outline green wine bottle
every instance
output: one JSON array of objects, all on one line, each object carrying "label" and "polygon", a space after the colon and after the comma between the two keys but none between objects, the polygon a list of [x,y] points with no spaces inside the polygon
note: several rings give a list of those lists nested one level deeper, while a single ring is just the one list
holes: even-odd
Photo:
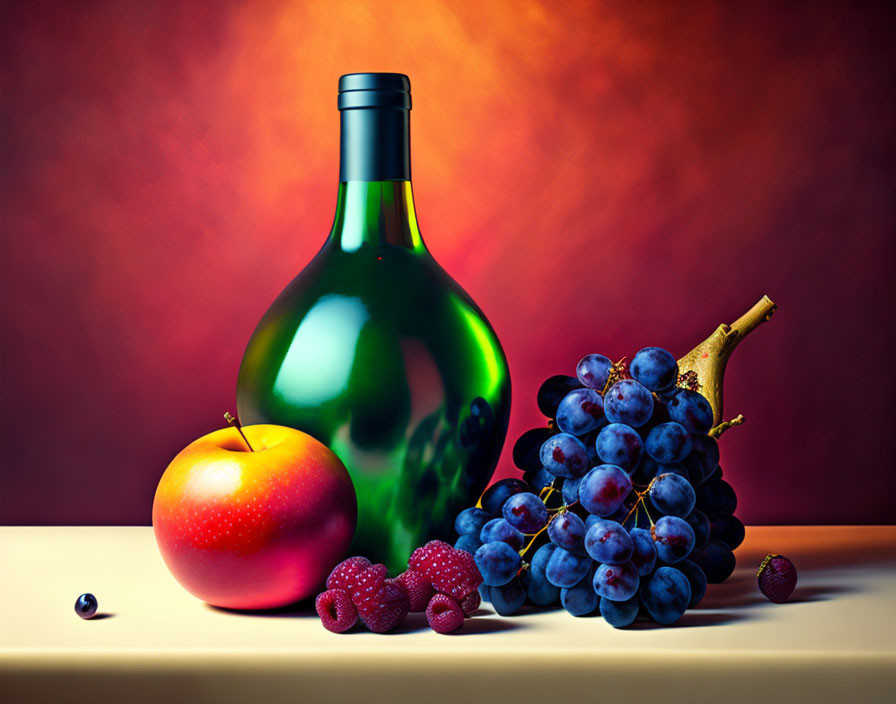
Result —
[{"label": "green wine bottle", "polygon": [[278,297],[260,321],[245,350],[237,383],[237,408],[243,423],[276,423],[304,430],[330,447],[348,467],[358,497],[358,524],[352,552],[386,564],[392,572],[405,570],[410,551],[432,538],[452,540],[454,518],[461,509],[473,505],[493,474],[506,435],[510,406],[510,382],[505,355],[491,326],[471,298],[433,259],[419,233],[411,189],[409,134],[410,83],[402,74],[364,73],[341,76],[339,83],[341,130],[340,180],[333,228],[321,251]]}]

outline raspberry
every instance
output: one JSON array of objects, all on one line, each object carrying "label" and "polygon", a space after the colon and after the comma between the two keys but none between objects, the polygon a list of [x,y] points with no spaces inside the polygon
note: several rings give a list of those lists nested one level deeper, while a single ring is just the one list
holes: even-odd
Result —
[{"label": "raspberry", "polygon": [[409,596],[411,612],[424,612],[431,598],[435,592],[428,578],[413,569],[409,569],[396,578],[406,589]]},{"label": "raspberry", "polygon": [[477,588],[477,590],[469,594],[460,601],[461,608],[465,615],[469,616],[478,609],[481,603],[481,597]]},{"label": "raspberry", "polygon": [[444,594],[435,594],[430,601],[426,611],[426,618],[431,628],[438,633],[445,634],[453,632],[462,626],[464,619],[464,613],[456,601]]},{"label": "raspberry", "polygon": [[347,559],[337,565],[331,572],[326,581],[326,585],[327,589],[342,589],[348,591],[353,590],[356,584],[357,575],[372,565],[366,557],[355,556]]},{"label": "raspberry", "polygon": [[364,602],[363,611],[361,606],[358,607],[359,614],[367,627],[372,631],[378,633],[384,633],[394,629],[402,623],[408,614],[410,605],[408,593],[404,586],[398,581],[394,579],[386,579],[375,593]]},{"label": "raspberry", "polygon": [[433,573],[439,571],[444,567],[443,562],[454,549],[452,546],[442,541],[434,540],[421,547],[416,549],[412,554],[409,560],[409,567],[422,573],[423,575],[432,579]]},{"label": "raspberry", "polygon": [[326,629],[335,633],[342,633],[352,628],[358,620],[358,614],[348,594],[343,589],[330,589],[316,596],[315,603],[315,608],[321,620],[322,624]]},{"label": "raspberry", "polygon": [[387,575],[387,568],[382,564],[373,564],[354,576],[354,586],[350,594],[352,602],[358,610],[359,615],[363,620],[366,612],[371,611],[374,607],[370,605],[383,585]]},{"label": "raspberry", "polygon": [[477,583],[477,587],[483,582],[482,577],[474,558],[474,554],[458,549],[456,558],[471,580],[476,581]]},{"label": "raspberry", "polygon": [[462,550],[458,550],[441,541],[432,541],[414,551],[409,561],[410,568],[420,572],[430,580],[435,590],[451,596],[456,600],[461,600],[477,589],[482,579],[472,555]]},{"label": "raspberry", "polygon": [[464,551],[453,549],[446,562],[448,568],[440,574],[433,577],[433,585],[436,590],[449,595],[459,601],[476,591],[483,580],[471,554]]},{"label": "raspberry", "polygon": [[769,554],[761,563],[758,574],[758,582],[760,591],[771,601],[775,603],[783,603],[790,597],[797,583],[797,573],[794,565],[789,559],[780,555]]}]

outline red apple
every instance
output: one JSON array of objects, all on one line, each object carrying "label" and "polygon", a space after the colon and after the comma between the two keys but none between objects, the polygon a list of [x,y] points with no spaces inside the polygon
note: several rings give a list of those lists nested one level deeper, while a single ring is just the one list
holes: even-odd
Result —
[{"label": "red apple", "polygon": [[218,430],[192,442],[173,459],[160,480],[153,504],[153,528],[162,557],[175,578],[192,594],[214,606],[242,609],[263,609],[283,606],[313,595],[335,565],[344,557],[354,536],[357,513],[356,497],[350,476],[341,461],[326,446],[301,431],[277,425],[255,425],[242,428],[254,452],[249,450],[235,427]]}]

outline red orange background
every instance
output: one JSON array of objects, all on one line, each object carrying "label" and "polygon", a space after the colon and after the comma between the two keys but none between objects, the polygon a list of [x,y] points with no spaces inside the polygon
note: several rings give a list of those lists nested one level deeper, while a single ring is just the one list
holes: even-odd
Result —
[{"label": "red orange background", "polygon": [[[234,406],[234,383],[241,352],[261,313],[323,243],[333,214],[338,170],[337,78],[348,71],[401,71],[411,76],[413,176],[420,220],[427,246],[484,309],[506,347],[515,389],[509,441],[540,420],[533,399],[542,378],[571,370],[583,354],[597,351],[618,357],[655,343],[680,354],[768,292],[781,309],[735,353],[726,378],[727,416],[742,411],[748,423],[723,438],[723,467],[740,497],[739,515],[748,523],[894,522],[893,433],[894,119],[892,16],[885,3],[443,2],[429,0],[218,3],[4,3],[2,21],[2,425],[0,520],[5,523],[148,523],[155,484],[171,457],[190,440],[221,425],[221,414]],[[511,474],[509,443],[497,475]]]}]

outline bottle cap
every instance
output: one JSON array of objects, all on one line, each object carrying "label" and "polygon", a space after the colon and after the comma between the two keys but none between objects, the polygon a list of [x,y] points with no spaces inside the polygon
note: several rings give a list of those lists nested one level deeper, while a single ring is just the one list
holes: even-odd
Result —
[{"label": "bottle cap", "polygon": [[365,108],[396,108],[411,110],[410,83],[409,79],[405,74],[391,73],[354,73],[340,76],[338,87],[338,110]]}]

